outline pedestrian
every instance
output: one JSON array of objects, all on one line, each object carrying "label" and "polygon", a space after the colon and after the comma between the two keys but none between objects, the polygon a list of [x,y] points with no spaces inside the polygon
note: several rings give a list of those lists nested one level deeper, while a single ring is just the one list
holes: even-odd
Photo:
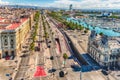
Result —
[{"label": "pedestrian", "polygon": [[54,72],[53,74],[53,78],[55,76]]}]

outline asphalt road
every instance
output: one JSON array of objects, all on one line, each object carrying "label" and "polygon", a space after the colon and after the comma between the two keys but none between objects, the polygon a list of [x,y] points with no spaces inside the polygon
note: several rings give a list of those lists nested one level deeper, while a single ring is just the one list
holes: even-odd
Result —
[{"label": "asphalt road", "polygon": [[[43,49],[43,45],[44,41],[43,43],[44,37],[43,39],[44,33],[44,31],[42,21],[43,23],[42,19],[42,15],[40,15],[40,17],[39,24],[40,24],[37,31],[37,35],[38,35],[36,39],[38,40],[36,40],[37,42],[36,41],[35,46],[38,46],[39,43],[40,45],[39,44],[40,51],[37,51],[35,52],[36,56],[36,62],[35,63],[36,67],[39,66],[45,67],[44,66],[44,58]],[[42,77],[33,77],[33,79],[31,80],[43,80]],[[46,78],[46,80],[47,80],[47,79]]]},{"label": "asphalt road", "polygon": [[[58,56],[55,49],[56,47],[55,36],[54,35],[58,35],[54,33],[54,34],[53,36],[52,33],[48,27],[49,38],[50,36],[49,40],[51,41],[50,46],[51,46],[50,49],[51,56],[54,56],[54,60],[52,60],[52,65],[54,66],[51,66],[57,70],[55,73],[56,77],[56,80],[67,80],[66,77],[61,78],[58,76],[60,71],[62,70],[62,66],[60,65],[62,65],[60,61],[60,58],[56,57]],[[57,26],[52,23],[48,21],[48,23],[54,25],[53,27],[52,25],[51,27],[50,25],[50,28],[53,30],[55,29],[53,29],[54,27],[55,25],[56,28]],[[48,20],[50,19],[45,19]],[[54,32],[55,31],[53,31],[53,32]]]},{"label": "asphalt road", "polygon": [[27,58],[27,56],[23,58],[22,58],[21,62],[18,73],[17,74],[17,78],[16,76],[15,80],[21,80],[23,78],[24,79],[28,77],[26,77],[26,73],[27,71],[29,66],[28,65],[29,59],[29,55]]}]

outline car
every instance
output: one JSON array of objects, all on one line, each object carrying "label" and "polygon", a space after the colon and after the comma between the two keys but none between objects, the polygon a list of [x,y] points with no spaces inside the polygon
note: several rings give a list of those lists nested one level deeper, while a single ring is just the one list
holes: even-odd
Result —
[{"label": "car", "polygon": [[120,77],[120,75],[116,75],[119,77]]},{"label": "car", "polygon": [[105,75],[108,75],[108,72],[105,70],[100,71]]},{"label": "car", "polygon": [[48,48],[50,48],[50,45],[48,45]]},{"label": "car", "polygon": [[22,46],[22,48],[28,48],[28,46]]},{"label": "car", "polygon": [[51,43],[51,41],[47,42],[50,43]]},{"label": "car", "polygon": [[19,57],[26,57],[26,54],[23,54]]},{"label": "car", "polygon": [[64,72],[62,71],[59,72],[59,77],[64,77]]},{"label": "car", "polygon": [[57,70],[53,68],[49,70],[48,73],[51,73],[56,71]]},{"label": "car", "polygon": [[73,70],[74,71],[80,71],[81,70],[80,66],[76,65],[71,65],[71,67]]},{"label": "car", "polygon": [[51,55],[50,60],[54,60],[54,57],[52,56]]},{"label": "car", "polygon": [[22,53],[27,53],[29,51],[27,50],[23,50]]},{"label": "car", "polygon": [[12,77],[10,77],[9,80],[12,80]]},{"label": "car", "polygon": [[40,51],[40,49],[37,45],[35,48],[35,51]]},{"label": "car", "polygon": [[22,77],[21,80],[24,80]]}]

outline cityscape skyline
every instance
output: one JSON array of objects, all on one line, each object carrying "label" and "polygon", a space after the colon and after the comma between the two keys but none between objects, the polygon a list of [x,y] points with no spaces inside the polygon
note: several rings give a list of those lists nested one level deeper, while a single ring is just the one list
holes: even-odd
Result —
[{"label": "cityscape skyline", "polygon": [[3,5],[23,5],[34,6],[45,7],[49,7],[64,8],[69,8],[67,7],[71,4],[73,4],[73,8],[80,9],[119,9],[120,5],[120,0],[115,1],[113,0],[91,0],[93,1],[89,0],[0,0],[0,4]]},{"label": "cityscape skyline", "polygon": [[[0,0],[0,58],[0,80],[120,80],[120,17],[119,12],[120,14],[120,9],[114,9],[108,8],[107,3],[112,5],[113,4],[112,0],[94,0],[94,3],[89,0],[47,0],[48,2],[41,0],[25,0],[27,1],[19,0]],[[101,4],[106,4],[106,8],[98,7],[94,7]],[[87,7],[91,7],[86,9],[85,9],[87,5]],[[117,3],[117,1],[113,1]],[[83,1],[89,1],[88,2]]]}]

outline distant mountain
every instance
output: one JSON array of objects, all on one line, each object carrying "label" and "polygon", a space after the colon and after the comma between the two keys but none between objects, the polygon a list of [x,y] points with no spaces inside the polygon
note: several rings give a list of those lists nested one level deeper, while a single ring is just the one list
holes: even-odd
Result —
[{"label": "distant mountain", "polygon": [[[1,6],[3,6],[4,8],[4,6],[16,8],[28,8],[39,9],[43,9],[56,10],[62,10],[60,9],[64,10],[68,10],[66,8],[62,8],[50,7],[44,7],[36,6],[22,5],[0,5]],[[106,11],[107,12],[120,13],[120,9],[74,9],[77,10],[85,12],[102,12]]]},{"label": "distant mountain", "polygon": [[35,6],[23,5],[0,5],[2,7],[6,7],[19,8],[27,8],[40,9],[50,9],[55,10],[60,8],[50,7],[45,7]]}]

